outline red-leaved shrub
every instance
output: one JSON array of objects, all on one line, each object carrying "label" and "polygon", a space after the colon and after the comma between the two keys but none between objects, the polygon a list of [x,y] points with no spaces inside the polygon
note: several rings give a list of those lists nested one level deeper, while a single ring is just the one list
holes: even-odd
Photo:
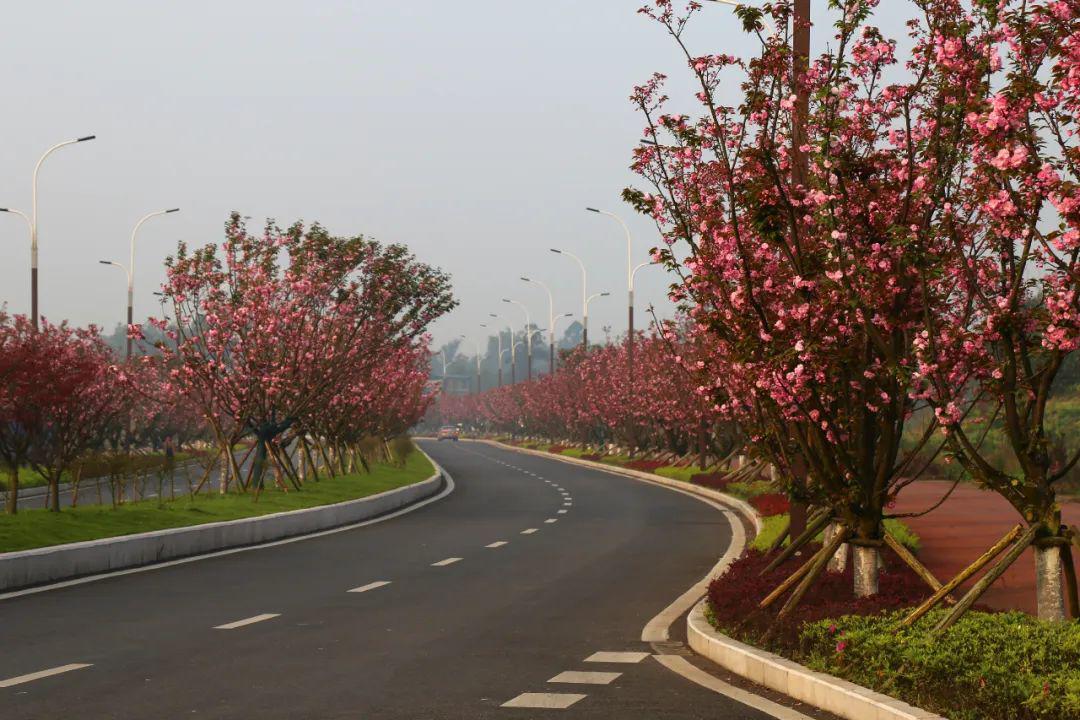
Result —
[{"label": "red-leaved shrub", "polygon": [[693,484],[718,490],[724,490],[731,481],[731,474],[720,472],[715,473],[696,473],[691,476],[690,481]]},{"label": "red-leaved shrub", "polygon": [[883,551],[884,566],[880,574],[879,593],[867,598],[857,599],[853,597],[852,562],[844,573],[824,573],[790,615],[782,621],[777,621],[777,613],[787,599],[787,594],[765,611],[758,608],[758,603],[811,556],[821,546],[812,545],[771,572],[761,576],[761,572],[771,559],[752,549],[733,564],[727,572],[710,583],[708,594],[709,605],[715,618],[725,633],[754,644],[760,643],[766,631],[776,625],[767,647],[775,652],[797,648],[800,629],[804,623],[850,614],[869,615],[916,605],[929,595],[930,591],[923,582],[911,569],[888,550]]},{"label": "red-leaved shrub", "polygon": [[783,495],[774,493],[767,493],[750,498],[751,505],[763,516],[768,517],[788,513],[790,504],[788,498]]}]

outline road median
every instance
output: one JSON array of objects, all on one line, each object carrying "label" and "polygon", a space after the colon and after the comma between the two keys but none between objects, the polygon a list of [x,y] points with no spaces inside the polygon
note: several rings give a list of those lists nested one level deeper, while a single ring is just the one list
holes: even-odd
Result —
[{"label": "road median", "polygon": [[442,470],[424,454],[420,454],[425,463],[430,463],[430,475],[419,481],[353,499],[298,509],[214,522],[208,522],[8,552],[0,553],[0,591],[7,592],[92,575],[96,575],[231,549],[247,547],[350,526],[384,516],[434,498],[450,488]]}]

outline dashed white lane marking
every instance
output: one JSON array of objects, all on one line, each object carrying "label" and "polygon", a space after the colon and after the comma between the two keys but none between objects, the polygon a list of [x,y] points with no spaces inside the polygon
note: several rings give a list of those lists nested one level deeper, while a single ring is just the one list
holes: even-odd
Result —
[{"label": "dashed white lane marking", "polygon": [[582,694],[562,693],[524,693],[501,705],[502,707],[521,708],[557,709],[566,709],[587,696]]},{"label": "dashed white lane marking", "polygon": [[81,663],[73,663],[2,680],[0,680],[0,688],[5,688],[64,673],[75,670],[91,667],[93,664]]},{"label": "dashed white lane marking", "polygon": [[535,528],[528,528],[530,529],[523,530],[520,534],[526,535],[536,533],[538,530]]},{"label": "dashed white lane marking", "polygon": [[570,507],[574,504],[571,502],[565,502],[562,504],[566,507]]},{"label": "dashed white lane marking", "polygon": [[567,510],[565,509],[561,509],[556,512],[559,514],[566,514],[567,512]]},{"label": "dashed white lane marking", "polygon": [[279,617],[281,613],[266,613],[239,620],[214,627],[214,629],[225,630],[231,630],[274,618]]},{"label": "dashed white lane marking", "polygon": [[453,564],[462,560],[464,558],[456,557],[451,557],[431,564],[434,567],[442,567],[447,566]]},{"label": "dashed white lane marking", "polygon": [[391,584],[391,581],[377,581],[355,588],[348,590],[349,593],[361,593],[380,588]]},{"label": "dashed white lane marking", "polygon": [[557,522],[557,518],[550,518],[543,521],[547,524],[551,524]]},{"label": "dashed white lane marking", "polygon": [[627,664],[638,663],[649,657],[649,653],[643,652],[599,651],[585,659],[585,662],[616,663],[625,663]]},{"label": "dashed white lane marking", "polygon": [[508,542],[500,540],[487,545],[484,547],[491,548],[497,548],[508,544]]},{"label": "dashed white lane marking", "polygon": [[623,673],[615,672],[564,671],[551,679],[547,682],[558,683],[585,684],[604,685],[609,684],[619,677]]}]

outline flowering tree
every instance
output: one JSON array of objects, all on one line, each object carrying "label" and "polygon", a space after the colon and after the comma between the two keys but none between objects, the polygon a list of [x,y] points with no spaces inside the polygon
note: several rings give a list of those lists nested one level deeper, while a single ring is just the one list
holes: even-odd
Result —
[{"label": "flowering tree", "polygon": [[[946,211],[941,230],[950,241],[961,272],[940,279],[961,286],[963,299],[950,314],[928,316],[919,343],[919,374],[923,387],[948,435],[950,450],[970,475],[1008,500],[1031,527],[1026,539],[1035,543],[1039,617],[1065,618],[1062,572],[1073,569],[1068,544],[1074,530],[1063,527],[1054,485],[1080,460],[1080,444],[1074,443],[1065,458],[1056,459],[1045,426],[1047,407],[1064,360],[1080,346],[1080,150],[1076,138],[1080,105],[1080,2],[1006,0],[979,4],[969,20],[987,40],[981,51],[992,62],[983,79],[987,90],[968,102],[963,145],[972,149],[971,164],[957,197]],[[981,441],[991,426],[999,429],[1019,471],[1010,472],[990,461]],[[965,56],[952,45],[942,44],[939,51],[950,65],[963,65]]]},{"label": "flowering tree", "polygon": [[199,405],[236,479],[242,478],[230,448],[247,432],[255,437],[256,449],[247,485],[261,486],[268,459],[290,476],[295,477],[288,454],[281,452],[280,437],[331,404],[340,393],[347,392],[394,358],[400,348],[412,348],[431,321],[455,306],[446,274],[416,261],[403,245],[383,245],[361,237],[337,238],[316,224],[306,229],[297,224],[284,231],[270,222],[262,235],[250,234],[236,213],[227,224],[225,243],[191,251],[183,244],[169,261],[164,296],[173,309],[174,327],[155,321],[168,337],[160,346],[164,362],[170,367],[170,385]]},{"label": "flowering tree", "polygon": [[96,328],[76,329],[43,321],[38,330],[27,317],[0,314],[0,457],[7,469],[9,478],[7,509],[10,514],[17,512],[18,474],[22,466],[31,465],[48,481],[50,510],[59,511],[59,480],[81,454],[102,445],[124,417],[130,398],[124,372],[119,368]]},{"label": "flowering tree", "polygon": [[[655,220],[668,243],[656,256],[684,277],[675,295],[697,326],[714,340],[713,383],[722,412],[742,423],[755,444],[796,488],[803,472],[809,479],[810,500],[833,510],[842,529],[838,537],[856,544],[856,595],[875,593],[884,512],[916,453],[900,451],[905,423],[917,405],[911,390],[916,337],[926,316],[938,314],[954,297],[940,285],[925,280],[955,274],[943,225],[966,168],[965,117],[982,86],[982,73],[989,63],[982,40],[970,35],[959,0],[917,0],[924,17],[909,24],[913,49],[905,64],[896,58],[896,45],[869,22],[876,0],[842,0],[832,50],[811,62],[798,87],[793,84],[789,33],[765,37],[760,11],[743,10],[745,25],[762,39],[761,54],[748,62],[728,55],[693,55],[682,34],[698,4],[677,15],[670,0],[659,0],[641,11],[661,24],[683,52],[697,85],[698,118],[667,112],[660,74],[635,91],[633,98],[646,120],[645,145],[635,151],[634,169],[653,187],[650,191],[628,190],[625,197]],[[824,548],[784,610],[791,609],[822,569],[835,546]],[[743,103],[729,108],[720,99],[725,77],[739,77]],[[802,144],[791,150],[798,95],[808,96]],[[788,28],[792,3],[782,0],[767,5],[777,28]],[[690,253],[682,262],[671,249],[678,243]],[[928,443],[934,428],[931,423],[915,449]]]}]

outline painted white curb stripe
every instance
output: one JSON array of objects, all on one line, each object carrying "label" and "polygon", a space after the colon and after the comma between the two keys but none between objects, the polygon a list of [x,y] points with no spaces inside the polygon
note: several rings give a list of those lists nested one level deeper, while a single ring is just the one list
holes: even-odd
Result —
[{"label": "painted white curb stripe", "polygon": [[708,689],[731,698],[738,702],[766,713],[779,720],[812,720],[809,716],[734,686],[698,668],[681,656],[673,655],[655,655],[655,659],[661,664],[676,673]]},{"label": "painted white curb stripe", "polygon": [[2,680],[0,680],[0,688],[5,688],[60,674],[75,670],[91,667],[93,664],[79,663],[74,663]]},{"label": "painted white curb stripe", "polygon": [[519,708],[565,709],[588,696],[581,694],[559,693],[524,693],[501,705],[502,707]]},{"label": "painted white curb stripe", "polygon": [[548,680],[548,682],[555,683],[582,684],[605,685],[609,684],[622,675],[622,673],[616,672],[565,671]]},{"label": "painted white curb stripe", "polygon": [[225,630],[230,630],[235,629],[256,623],[279,617],[281,613],[266,613],[239,620],[214,627],[214,629]]},{"label": "painted white curb stripe", "polygon": [[363,586],[348,590],[349,593],[362,593],[389,585],[392,581],[376,581]]},{"label": "painted white curb stripe", "polygon": [[442,567],[447,566],[453,564],[462,560],[464,558],[456,557],[452,557],[431,564],[434,567]]}]

